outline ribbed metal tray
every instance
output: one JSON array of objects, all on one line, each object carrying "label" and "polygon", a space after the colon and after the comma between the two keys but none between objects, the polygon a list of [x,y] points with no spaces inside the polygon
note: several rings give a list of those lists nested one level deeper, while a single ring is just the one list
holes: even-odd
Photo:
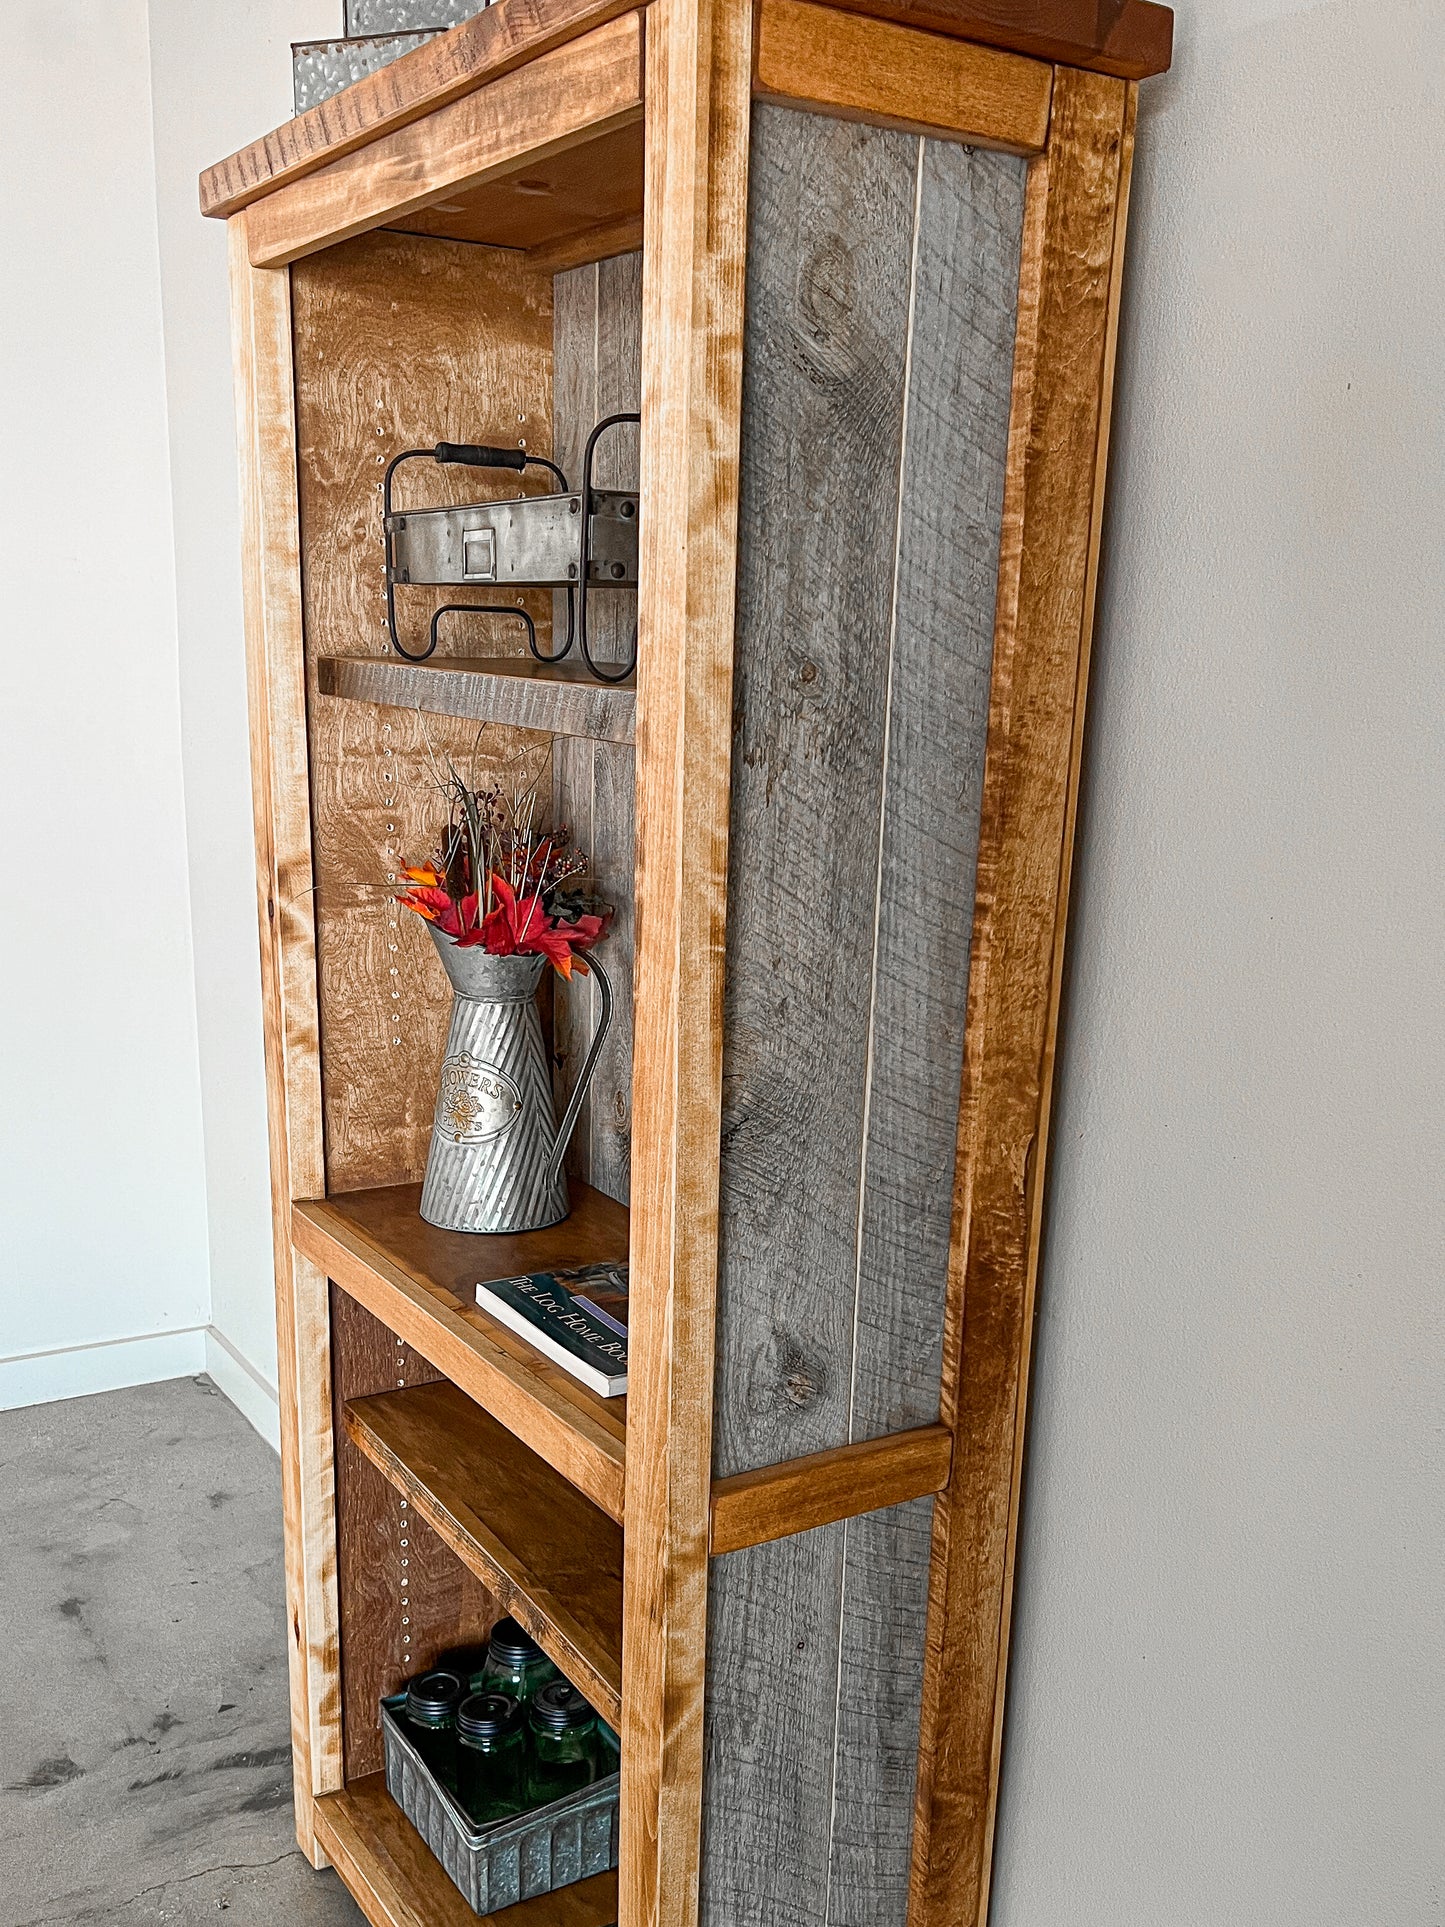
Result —
[{"label": "ribbed metal tray", "polygon": [[398,1715],[405,1695],[397,1695],[381,1702],[386,1787],[476,1913],[486,1915],[617,1866],[619,1776],[616,1770],[590,1786],[549,1805],[476,1830],[451,1794],[438,1783],[408,1736]]}]

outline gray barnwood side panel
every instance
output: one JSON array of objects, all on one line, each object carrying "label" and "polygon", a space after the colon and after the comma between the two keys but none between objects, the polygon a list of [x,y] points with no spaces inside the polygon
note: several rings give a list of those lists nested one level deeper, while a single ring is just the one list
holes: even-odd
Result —
[{"label": "gray barnwood side panel", "polygon": [[[554,812],[592,857],[595,884],[617,911],[602,956],[615,988],[614,1025],[575,1135],[569,1172],[626,1203],[629,1193],[631,1122],[634,754],[628,745],[573,740],[554,747]],[[560,273],[554,279],[554,457],[577,487],[586,437],[602,415],[637,408],[640,388],[641,256],[634,254]],[[589,1046],[598,1010],[595,986],[588,978],[557,988],[555,1027],[558,1102],[569,1094]],[[630,649],[636,597],[604,594],[595,598],[590,647],[597,661],[618,661]],[[598,447],[594,478],[604,486],[637,486],[637,430],[627,426],[609,432]],[[566,633],[565,597],[557,596],[554,609],[554,647]]]},{"label": "gray barnwood side panel", "polygon": [[[887,670],[903,424],[917,141],[898,133],[769,107],[754,109],[751,160],[724,1036],[715,1443],[715,1469],[724,1474],[836,1445],[847,1439],[872,959],[886,730]],[[704,1927],[822,1927],[828,1879],[843,1539],[836,1526],[714,1561],[710,1577],[707,1770],[702,1869]]]},{"label": "gray barnwood side panel", "polygon": [[[850,1438],[867,1438],[935,1420],[938,1410],[943,1320],[1010,401],[1026,164],[1015,157],[930,140],[922,143],[890,689],[888,743],[871,1034],[869,1121],[860,1233]],[[845,1545],[829,1927],[901,1927],[906,1909],[933,1506],[925,1501],[861,1517],[843,1528]]]},{"label": "gray barnwood side panel", "polygon": [[[715,1463],[722,1473],[930,1421],[936,1411],[1022,213],[1022,162],[770,107],[754,110],[728,937]],[[708,1752],[702,1890],[705,1926],[902,1927],[906,1911],[931,1512],[926,1501],[714,1561],[710,1581]]]},{"label": "gray barnwood side panel", "polygon": [[915,187],[915,139],[867,126],[761,106],[753,114],[724,1029],[715,1456],[724,1475],[843,1443],[847,1435],[867,1046],[866,1009],[872,964]]}]

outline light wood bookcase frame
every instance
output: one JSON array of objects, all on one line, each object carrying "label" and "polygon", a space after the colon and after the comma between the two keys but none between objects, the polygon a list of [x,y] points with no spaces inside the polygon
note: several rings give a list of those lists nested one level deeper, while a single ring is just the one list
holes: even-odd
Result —
[{"label": "light wood bookcase frame", "polygon": [[[1044,1169],[1107,442],[1137,79],[1168,63],[1168,14],[1142,0],[937,0],[931,7],[812,0],[506,0],[208,172],[202,208],[229,223],[244,526],[245,606],[273,1193],[297,1833],[317,1865],[333,1862],[377,1927],[472,1918],[370,1778],[347,1783],[338,1594],[337,1454],[345,1438],[500,1599],[576,1654],[592,1623],[552,1609],[551,1573],[512,1544],[467,1482],[464,1454],[428,1476],[412,1426],[472,1407],[597,1507],[598,1548],[622,1525],[620,1648],[608,1636],[581,1667],[624,1737],[621,1872],[518,1909],[516,1927],[691,1927],[699,1913],[709,1559],[881,1508],[935,1494],[909,1919],[912,1927],[954,1927],[987,1915]],[[292,265],[366,234],[402,228],[468,242],[503,233],[540,275],[641,245],[643,258],[641,654],[635,695],[637,879],[631,1231],[605,1199],[584,1219],[598,1251],[629,1238],[635,1303],[626,1425],[463,1303],[464,1292],[397,1241],[381,1192],[328,1195]],[[727,1477],[713,1475],[714,1357],[735,590],[751,110],[756,99],[1028,157],[938,1422]],[[406,1383],[449,1379],[408,1407],[382,1397],[335,1410],[331,1281],[421,1367]],[[545,174],[551,193],[514,192],[522,176]]]}]

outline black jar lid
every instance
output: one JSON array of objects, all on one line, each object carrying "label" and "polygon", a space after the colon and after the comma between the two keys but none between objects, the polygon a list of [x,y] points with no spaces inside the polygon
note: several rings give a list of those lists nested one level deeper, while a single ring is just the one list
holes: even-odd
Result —
[{"label": "black jar lid", "polygon": [[462,1692],[461,1681],[452,1673],[433,1670],[409,1682],[406,1697],[406,1712],[409,1717],[422,1722],[445,1719],[454,1713]]},{"label": "black jar lid", "polygon": [[563,1678],[543,1686],[533,1697],[530,1704],[533,1724],[550,1732],[565,1732],[583,1727],[595,1720],[595,1710],[576,1687]]},{"label": "black jar lid", "polygon": [[530,1664],[545,1657],[540,1647],[512,1617],[508,1616],[498,1621],[491,1631],[488,1655],[500,1663],[518,1665]]},{"label": "black jar lid", "polygon": [[457,1730],[461,1737],[486,1739],[502,1737],[519,1728],[522,1711],[520,1703],[510,1695],[494,1692],[483,1692],[470,1695],[460,1703],[457,1714]]}]

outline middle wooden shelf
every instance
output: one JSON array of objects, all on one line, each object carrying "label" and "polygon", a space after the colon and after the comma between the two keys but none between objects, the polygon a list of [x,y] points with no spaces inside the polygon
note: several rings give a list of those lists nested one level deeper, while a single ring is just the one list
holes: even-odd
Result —
[{"label": "middle wooden shelf", "polygon": [[420,1186],[413,1184],[347,1193],[292,1205],[292,1243],[338,1286],[416,1350],[557,1473],[616,1521],[622,1519],[626,1426],[625,1399],[598,1396],[475,1304],[476,1283],[507,1276],[597,1262],[623,1262],[628,1256],[628,1213],[623,1205],[583,1184],[573,1185],[573,1213],[559,1225],[526,1234],[483,1236],[439,1230],[419,1217]]},{"label": "middle wooden shelf", "polygon": [[347,1435],[616,1729],[621,1721],[622,1529],[446,1380],[350,1401],[343,1412]]}]

